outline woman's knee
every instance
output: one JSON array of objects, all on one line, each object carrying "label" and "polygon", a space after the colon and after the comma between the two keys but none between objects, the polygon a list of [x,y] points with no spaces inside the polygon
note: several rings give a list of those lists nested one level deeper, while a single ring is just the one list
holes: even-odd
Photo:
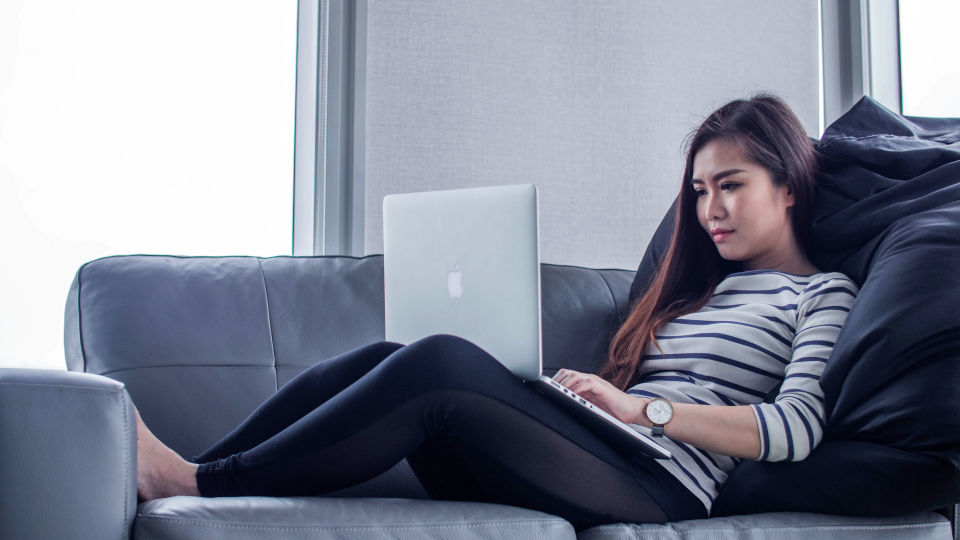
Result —
[{"label": "woman's knee", "polygon": [[465,348],[469,349],[478,348],[475,344],[468,340],[459,336],[448,334],[435,334],[423,338],[412,343],[408,347],[412,346],[425,347],[444,350],[456,350]]},{"label": "woman's knee", "polygon": [[401,349],[404,347],[402,344],[389,341],[380,341],[371,344],[368,346],[375,355],[384,358]]},{"label": "woman's knee", "polygon": [[481,347],[464,338],[449,334],[435,334],[421,339],[408,345],[406,349],[417,352],[416,356],[426,360],[442,358],[446,362],[475,361],[477,357],[490,356]]},{"label": "woman's knee", "polygon": [[301,372],[298,378],[308,378],[318,376],[326,376],[330,367],[348,366],[352,369],[361,369],[365,371],[371,369],[395,352],[403,348],[402,344],[385,341],[379,341],[355,348],[318,362]]},{"label": "woman's knee", "polygon": [[431,376],[446,380],[474,373],[487,364],[497,364],[498,362],[479,346],[464,338],[448,334],[437,334],[423,338],[404,347],[389,361],[395,366],[402,366],[422,376]]}]

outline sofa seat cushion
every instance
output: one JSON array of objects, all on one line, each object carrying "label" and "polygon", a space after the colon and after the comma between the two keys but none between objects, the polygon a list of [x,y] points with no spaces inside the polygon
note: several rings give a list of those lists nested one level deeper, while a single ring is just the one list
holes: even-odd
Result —
[{"label": "sofa seat cushion", "polygon": [[845,540],[868,539],[912,539],[949,540],[953,538],[950,523],[944,516],[934,512],[922,512],[898,517],[856,517],[794,512],[768,513],[684,521],[658,525],[653,524],[635,525],[622,524],[598,526],[581,532],[577,538],[581,540],[638,540],[643,539],[670,540],[705,540],[724,539],[741,540],[840,539]]},{"label": "sofa seat cushion", "polygon": [[354,499],[312,497],[238,497],[208,498],[179,496],[145,502],[139,505],[134,530],[135,540],[204,539],[257,540],[267,538],[274,540],[335,538],[339,539],[396,538],[477,539],[534,539],[575,538],[574,528],[563,519],[544,513],[515,507],[483,503],[382,498]]}]

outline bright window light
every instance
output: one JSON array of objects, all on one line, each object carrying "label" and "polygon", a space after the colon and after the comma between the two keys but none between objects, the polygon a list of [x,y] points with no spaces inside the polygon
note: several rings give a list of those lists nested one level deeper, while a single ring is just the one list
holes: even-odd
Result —
[{"label": "bright window light", "polygon": [[0,1],[0,226],[4,258],[0,270],[0,366],[63,369],[63,306],[75,271],[86,261],[114,254],[149,253],[188,255],[290,255],[292,240],[293,155],[297,1],[173,0],[162,2],[131,2],[124,0]]},{"label": "bright window light", "polygon": [[906,0],[899,3],[902,111],[904,115],[926,117],[960,117],[960,65],[955,58],[958,28],[960,28],[960,0]]}]

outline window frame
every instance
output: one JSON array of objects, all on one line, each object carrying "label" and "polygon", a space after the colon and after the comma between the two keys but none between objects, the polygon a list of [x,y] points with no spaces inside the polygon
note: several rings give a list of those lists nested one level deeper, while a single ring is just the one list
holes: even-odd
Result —
[{"label": "window frame", "polygon": [[888,108],[898,113],[902,112],[900,56],[899,15],[899,0],[821,0],[822,79],[823,91],[821,98],[823,113],[823,128],[838,118],[863,96],[870,96]]},{"label": "window frame", "polygon": [[297,77],[294,194],[293,255],[363,255],[364,179],[366,35],[367,0],[298,0]]}]

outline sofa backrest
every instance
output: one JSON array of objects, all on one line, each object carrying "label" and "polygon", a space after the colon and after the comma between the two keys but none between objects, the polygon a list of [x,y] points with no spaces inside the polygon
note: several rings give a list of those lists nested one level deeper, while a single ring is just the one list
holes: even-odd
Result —
[{"label": "sofa backrest", "polygon": [[[384,339],[383,256],[255,257],[188,257],[135,255],[110,257],[89,262],[79,269],[69,292],[65,315],[65,350],[68,369],[104,375],[123,382],[151,430],[175,450],[187,457],[200,452],[233,428],[259,404],[305,368],[343,352]],[[611,339],[628,312],[627,297],[635,271],[542,264],[541,275],[544,366],[548,375],[563,367],[595,372],[603,362]]]}]

